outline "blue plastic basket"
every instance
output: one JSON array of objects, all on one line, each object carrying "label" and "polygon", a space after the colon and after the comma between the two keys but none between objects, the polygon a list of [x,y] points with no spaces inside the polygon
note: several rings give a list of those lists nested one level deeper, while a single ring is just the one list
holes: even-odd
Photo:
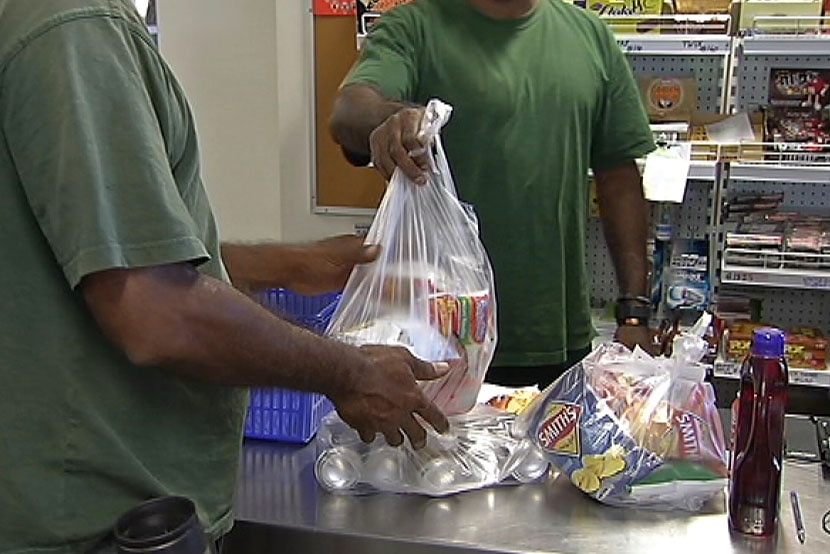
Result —
[{"label": "blue plastic basket", "polygon": [[[249,406],[244,429],[244,437],[305,444],[309,442],[316,432],[323,417],[333,409],[331,402],[323,394],[296,391],[288,389],[267,387],[251,389]],[[340,298],[340,293],[335,293],[312,296],[300,295],[286,289],[273,289],[260,294],[257,299],[261,304],[282,316],[318,333],[324,332]]]}]

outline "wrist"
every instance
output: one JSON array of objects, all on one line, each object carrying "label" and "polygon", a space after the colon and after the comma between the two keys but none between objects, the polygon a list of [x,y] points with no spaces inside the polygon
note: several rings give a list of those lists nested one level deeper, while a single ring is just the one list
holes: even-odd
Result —
[{"label": "wrist", "polygon": [[648,326],[649,319],[651,315],[651,305],[649,299],[644,296],[621,295],[618,299],[615,308],[615,318],[618,326]]}]

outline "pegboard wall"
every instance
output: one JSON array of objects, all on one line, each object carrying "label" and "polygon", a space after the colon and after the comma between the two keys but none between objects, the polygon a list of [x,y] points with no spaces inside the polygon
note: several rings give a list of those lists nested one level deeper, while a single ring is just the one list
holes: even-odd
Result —
[{"label": "pegboard wall", "polygon": [[[830,335],[830,291],[721,285],[719,289],[720,293],[735,293],[760,299],[762,303],[762,319],[785,328],[797,325],[807,325],[816,327]],[[830,203],[830,187],[825,184],[782,182],[768,182],[733,180],[725,180],[722,195],[727,200],[735,194],[754,193],[766,194],[785,193],[780,209],[787,210],[811,212],[820,211],[827,214]],[[735,223],[726,223],[725,230],[731,229]]]},{"label": "pegboard wall", "polygon": [[707,113],[717,113],[721,111],[723,100],[726,60],[726,56],[687,56],[646,55],[629,54],[628,59],[634,73],[638,76],[665,76],[678,77],[693,76],[697,79],[698,87],[698,110]]},{"label": "pegboard wall", "polygon": [[[713,199],[713,183],[709,181],[689,181],[682,204],[671,205],[667,204],[663,206],[672,224],[674,238],[694,238],[699,239],[708,238],[714,230],[710,217]],[[592,304],[597,308],[615,300],[619,296],[615,272],[606,244],[602,230],[601,219],[589,216],[586,237],[586,246],[588,270],[592,281]],[[653,237],[653,228],[649,232]],[[654,205],[651,212],[655,212]]]},{"label": "pegboard wall", "polygon": [[761,317],[763,321],[784,328],[790,328],[800,324],[815,327],[822,330],[827,335],[830,331],[830,292],[779,288],[747,287],[735,287],[727,285],[722,285],[719,290],[720,294],[733,293],[752,298],[758,298],[761,302]]},{"label": "pegboard wall", "polygon": [[739,51],[739,55],[735,57],[735,76],[732,94],[734,101],[734,107],[736,111],[754,111],[759,107],[767,104],[768,100],[770,70],[775,68],[808,69],[830,68],[830,60],[823,56],[812,56],[796,55],[792,56],[746,55]]}]

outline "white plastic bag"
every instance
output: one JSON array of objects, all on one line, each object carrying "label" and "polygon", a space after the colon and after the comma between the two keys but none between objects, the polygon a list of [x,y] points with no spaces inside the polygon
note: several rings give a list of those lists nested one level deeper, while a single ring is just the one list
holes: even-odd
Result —
[{"label": "white plastic bag", "polygon": [[421,383],[426,395],[448,415],[466,412],[473,407],[496,347],[496,308],[493,273],[488,257],[478,235],[477,223],[471,209],[459,202],[438,133],[449,118],[451,107],[434,99],[427,106],[421,131],[429,141],[427,147],[430,164],[427,185],[413,184],[398,168],[394,173],[366,238],[367,243],[381,245],[381,253],[375,262],[355,267],[344,289],[341,300],[325,334],[354,345],[379,344],[404,346],[424,361],[449,362],[451,372],[440,380]]},{"label": "white plastic bag", "polygon": [[366,494],[380,492],[408,493],[439,497],[498,484],[514,484],[534,482],[542,479],[548,474],[549,462],[531,439],[514,437],[510,431],[516,415],[491,407],[477,404],[472,411],[449,417],[450,430],[443,436],[428,428],[426,446],[416,451],[407,444],[392,448],[379,436],[370,445],[362,442],[357,432],[344,423],[334,411],[324,418],[316,440],[318,455],[315,465],[315,476],[321,487],[330,492],[345,494]]},{"label": "white plastic bag", "polygon": [[675,338],[672,359],[653,358],[638,348],[633,352],[618,343],[601,345],[542,392],[515,422],[514,433],[531,439],[544,452],[551,464],[567,475],[576,486],[597,500],[612,505],[664,510],[679,509],[697,512],[710,500],[722,492],[727,483],[727,464],[725,442],[713,387],[704,380],[705,372],[697,362],[706,350],[706,342],[700,338],[709,322],[709,314],[705,314],[693,330]]}]

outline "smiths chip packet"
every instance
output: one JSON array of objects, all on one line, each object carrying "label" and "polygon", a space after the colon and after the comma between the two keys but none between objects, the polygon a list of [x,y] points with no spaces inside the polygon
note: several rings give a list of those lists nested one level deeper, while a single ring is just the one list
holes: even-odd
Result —
[{"label": "smiths chip packet", "polygon": [[613,505],[697,511],[709,500],[723,490],[727,477],[725,445],[713,389],[693,365],[679,364],[676,360],[654,359],[641,351],[632,352],[618,344],[603,344],[541,393],[516,421],[515,431],[531,438],[554,466],[567,475],[575,486],[599,501]]}]

